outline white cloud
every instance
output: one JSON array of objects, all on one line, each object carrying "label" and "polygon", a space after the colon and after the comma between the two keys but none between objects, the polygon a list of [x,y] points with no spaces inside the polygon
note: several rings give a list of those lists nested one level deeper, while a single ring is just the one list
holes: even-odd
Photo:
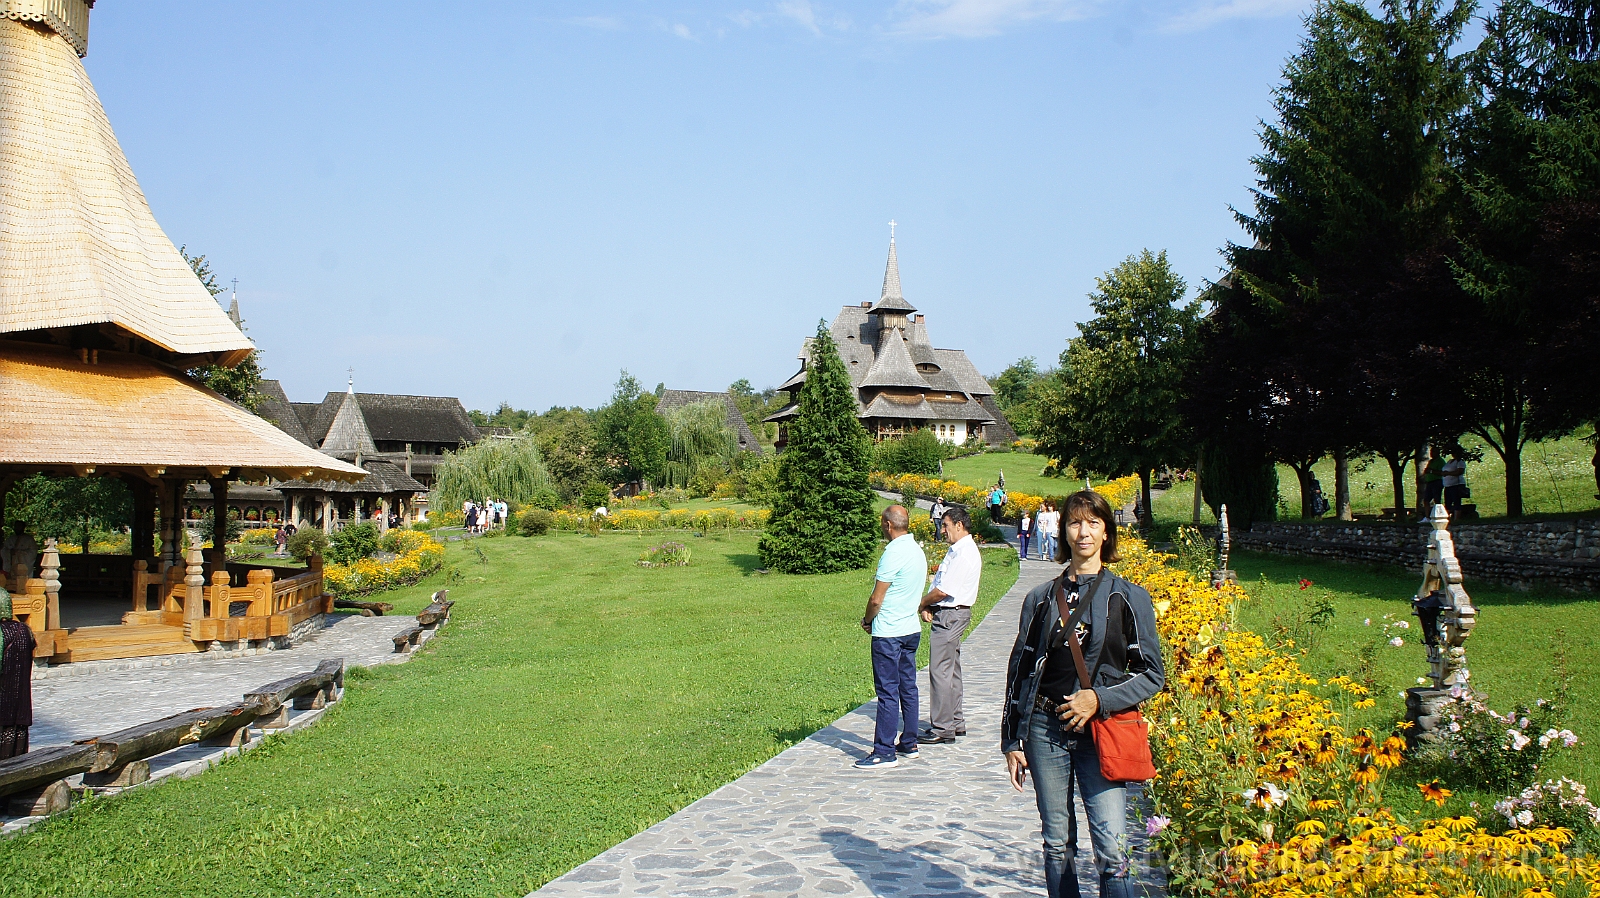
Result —
[{"label": "white cloud", "polygon": [[961,38],[985,37],[999,34],[1011,27],[1036,22],[1061,22],[1085,18],[1097,13],[1105,0],[902,0],[899,6],[900,19],[890,27],[893,32],[906,36],[930,38],[956,37]]},{"label": "white cloud", "polygon": [[681,23],[677,23],[670,28],[671,32],[682,39],[689,40],[694,40],[693,34],[687,26]]},{"label": "white cloud", "polygon": [[776,0],[768,12],[746,9],[733,13],[729,17],[735,24],[747,28],[761,25],[778,24],[797,25],[815,36],[822,36],[827,32],[842,32],[850,29],[853,20],[845,14],[826,11],[809,0]]},{"label": "white cloud", "polygon": [[774,5],[778,14],[797,23],[814,34],[820,35],[821,31],[817,24],[815,12],[809,0],[781,0]]},{"label": "white cloud", "polygon": [[1268,18],[1292,14],[1302,14],[1310,5],[1309,0],[1207,0],[1172,18],[1163,23],[1163,31],[1191,31],[1200,30],[1227,20],[1253,18]]}]

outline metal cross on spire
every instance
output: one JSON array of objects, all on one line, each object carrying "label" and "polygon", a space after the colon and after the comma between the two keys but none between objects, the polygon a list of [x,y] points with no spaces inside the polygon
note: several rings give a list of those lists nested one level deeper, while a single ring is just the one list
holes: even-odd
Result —
[{"label": "metal cross on spire", "polygon": [[347,369],[349,374],[348,386],[349,392],[353,393],[353,375],[354,371],[353,366]]},{"label": "metal cross on spire", "polygon": [[895,236],[895,230],[897,222],[892,219],[889,223],[891,230],[891,240],[893,240]]},{"label": "metal cross on spire", "polygon": [[238,279],[233,277],[232,282],[232,292],[236,297],[237,291],[237,287]]}]

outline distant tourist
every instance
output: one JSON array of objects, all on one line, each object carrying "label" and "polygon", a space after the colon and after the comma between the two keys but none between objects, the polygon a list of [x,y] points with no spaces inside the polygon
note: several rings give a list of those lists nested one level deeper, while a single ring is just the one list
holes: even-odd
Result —
[{"label": "distant tourist", "polygon": [[1327,513],[1331,506],[1325,496],[1323,488],[1318,479],[1314,476],[1310,479],[1311,495],[1311,511],[1313,516],[1319,517]]},{"label": "distant tourist", "polygon": [[1456,449],[1450,453],[1450,459],[1442,468],[1444,503],[1447,511],[1453,516],[1461,509],[1465,499],[1470,496],[1470,490],[1467,485],[1465,475],[1467,466],[1462,450]]},{"label": "distant tourist", "polygon": [[1028,557],[1029,540],[1032,534],[1033,521],[1028,511],[1023,509],[1020,516],[1018,527],[1019,551],[1019,558],[1024,559]]},{"label": "distant tourist", "polygon": [[879,523],[889,543],[880,559],[875,576],[875,584],[860,625],[871,635],[871,654],[877,706],[873,753],[855,763],[854,767],[865,770],[894,767],[902,755],[909,760],[918,757],[919,700],[916,669],[916,655],[921,639],[920,604],[927,576],[927,556],[909,533],[909,514],[902,505],[892,505],[883,512]]},{"label": "distant tourist", "polygon": [[288,535],[284,526],[281,525],[276,528],[274,535],[275,551],[275,556],[281,557],[285,554]]},{"label": "distant tourist", "polygon": [[14,619],[10,593],[0,587],[0,760],[16,757],[28,752],[28,732],[32,722],[31,685],[35,641],[29,626]]},{"label": "distant tourist", "polygon": [[[1080,895],[1074,864],[1078,836],[1072,794],[1079,789],[1099,870],[1099,896],[1130,896],[1131,860],[1128,854],[1126,784],[1104,778],[1099,756],[1087,726],[1091,719],[1136,707],[1163,689],[1165,677],[1153,605],[1148,592],[1105,569],[1104,565],[1117,560],[1115,513],[1103,496],[1086,489],[1067,498],[1063,511],[1068,565],[1059,577],[1032,589],[1023,601],[1018,634],[1009,662],[1001,739],[1011,783],[1020,793],[1031,770],[1042,825],[1044,873],[1049,896]],[[1086,657],[1096,659],[1095,670],[1080,678],[1074,646]]]},{"label": "distant tourist", "polygon": [[465,504],[465,519],[464,524],[465,528],[468,533],[474,533],[478,532],[479,518],[479,511],[477,506],[470,501]]},{"label": "distant tourist", "polygon": [[1053,502],[1045,502],[1035,521],[1036,539],[1039,545],[1039,553],[1041,560],[1056,561],[1056,555],[1060,518],[1059,512],[1056,510]]},{"label": "distant tourist", "polygon": [[1442,453],[1436,452],[1431,455],[1423,473],[1419,509],[1422,518],[1426,519],[1434,505],[1439,503],[1442,499],[1444,487],[1444,475],[1443,470],[1445,463]]},{"label": "distant tourist", "polygon": [[503,527],[508,520],[509,512],[509,505],[503,500],[498,500],[496,504],[498,522]]},{"label": "distant tourist", "polygon": [[919,734],[919,744],[953,743],[957,737],[966,735],[963,707],[964,694],[960,654],[963,637],[971,621],[972,609],[980,584],[982,557],[969,532],[970,520],[965,509],[956,507],[945,514],[945,536],[950,548],[935,574],[931,588],[921,601],[923,620],[931,622],[929,675],[931,687],[929,729]]},{"label": "distant tourist", "polygon": [[943,539],[943,521],[948,509],[941,497],[936,497],[930,510],[930,518],[933,526],[935,538]]},{"label": "distant tourist", "polygon": [[1006,499],[1006,493],[1001,485],[996,485],[990,492],[988,502],[991,522],[998,525],[1001,521],[1001,517]]}]

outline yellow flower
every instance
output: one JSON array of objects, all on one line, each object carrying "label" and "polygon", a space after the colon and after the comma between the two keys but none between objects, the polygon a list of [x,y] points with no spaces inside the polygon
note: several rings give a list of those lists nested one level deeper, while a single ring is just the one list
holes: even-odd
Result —
[{"label": "yellow flower", "polygon": [[1369,784],[1376,782],[1379,777],[1379,770],[1375,765],[1363,759],[1357,766],[1356,770],[1351,774],[1351,779],[1358,783]]},{"label": "yellow flower", "polygon": [[1444,788],[1437,778],[1428,783],[1418,783],[1417,785],[1425,800],[1442,807],[1446,800],[1453,794],[1451,790]]},{"label": "yellow flower", "polygon": [[1354,708],[1364,710],[1374,708],[1376,704],[1375,698],[1366,698],[1356,701],[1353,705]]}]

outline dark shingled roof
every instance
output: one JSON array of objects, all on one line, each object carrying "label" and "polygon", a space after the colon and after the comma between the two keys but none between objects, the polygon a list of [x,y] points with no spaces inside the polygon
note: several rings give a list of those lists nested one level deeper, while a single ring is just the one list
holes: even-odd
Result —
[{"label": "dark shingled roof", "polygon": [[702,391],[676,390],[667,389],[663,392],[657,404],[658,411],[710,401],[719,401],[724,403],[727,411],[727,423],[735,433],[740,449],[761,454],[760,445],[744,418],[732,393],[727,391],[721,393]]},{"label": "dark shingled roof", "polygon": [[280,382],[274,379],[262,379],[257,387],[262,398],[256,409],[258,415],[272,423],[298,441],[314,448],[315,444],[307,434],[303,422],[284,392]]},{"label": "dark shingled roof", "polygon": [[[356,393],[356,398],[371,437],[374,441],[453,444],[472,444],[480,438],[480,434],[457,397],[442,397]],[[345,392],[329,392],[316,411],[313,421],[306,429],[309,437],[319,445],[325,439],[344,397]]]},{"label": "dark shingled roof", "polygon": [[428,489],[413,478],[405,474],[403,469],[388,461],[380,459],[363,459],[362,466],[369,472],[369,476],[363,480],[353,484],[327,481],[310,482],[297,480],[278,484],[278,490],[309,490],[333,493],[368,494],[388,494],[400,492],[425,493]]}]

